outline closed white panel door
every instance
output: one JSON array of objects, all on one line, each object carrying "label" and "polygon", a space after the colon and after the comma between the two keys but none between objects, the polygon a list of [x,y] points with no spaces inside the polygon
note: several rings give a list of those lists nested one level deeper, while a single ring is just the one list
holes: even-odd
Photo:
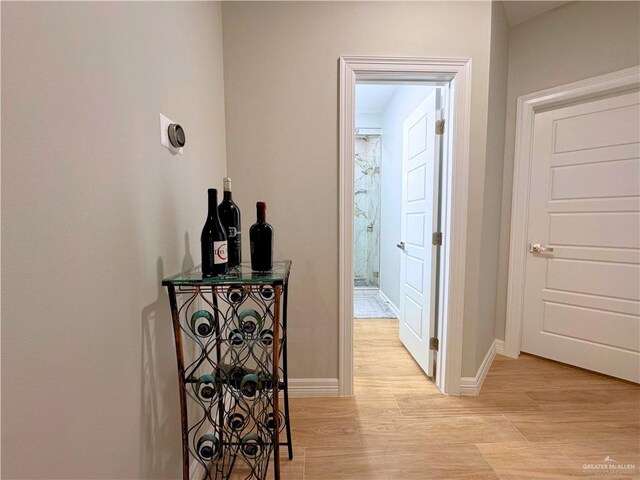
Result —
[{"label": "closed white panel door", "polygon": [[582,103],[536,114],[534,121],[528,236],[529,244],[538,244],[527,257],[525,283],[522,342],[521,350],[527,352],[632,381],[640,381],[640,95],[637,91]]},{"label": "closed white panel door", "polygon": [[401,257],[401,278],[399,338],[421,367],[429,376],[433,376],[433,353],[429,348],[429,340],[434,331],[434,321],[433,294],[435,284],[432,280],[435,262],[435,252],[432,246],[431,237],[435,225],[437,204],[437,167],[435,145],[435,136],[436,92],[434,91],[403,123],[402,210],[401,234],[402,242],[399,247],[403,249]]}]

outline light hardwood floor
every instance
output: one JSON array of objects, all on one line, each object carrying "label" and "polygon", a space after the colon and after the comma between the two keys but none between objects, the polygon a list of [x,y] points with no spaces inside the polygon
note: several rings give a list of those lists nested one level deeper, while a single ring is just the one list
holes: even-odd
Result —
[{"label": "light hardwood floor", "polygon": [[[423,479],[500,479],[505,480],[591,478],[640,478],[640,388],[634,385],[565,365],[527,355],[515,359],[496,356],[479,397],[445,397],[431,384],[398,340],[397,320],[355,320],[355,396],[351,398],[300,398],[291,400],[295,460],[291,462],[282,457],[283,479],[396,479],[400,480]],[[603,471],[601,465],[619,466],[617,470]],[[634,464],[635,468],[620,470],[620,465]],[[607,456],[616,461],[603,461]]]}]

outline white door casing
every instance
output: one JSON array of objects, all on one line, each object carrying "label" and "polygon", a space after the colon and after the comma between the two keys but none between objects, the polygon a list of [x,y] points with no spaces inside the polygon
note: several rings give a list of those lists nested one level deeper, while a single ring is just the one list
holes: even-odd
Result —
[{"label": "white door casing", "polygon": [[450,88],[449,97],[448,126],[444,135],[446,156],[442,169],[441,206],[443,242],[440,255],[441,263],[439,301],[439,348],[435,384],[445,393],[455,395],[460,393],[465,275],[469,148],[471,109],[471,58],[439,58],[353,56],[340,58],[339,97],[339,216],[339,396],[349,396],[353,393],[353,162],[355,118],[354,103],[356,80],[449,82]]},{"label": "white door casing", "polygon": [[436,247],[432,246],[431,236],[437,224],[438,166],[435,137],[436,107],[436,89],[416,109],[403,123],[402,192],[401,235],[400,302],[399,337],[405,347],[428,376],[434,377],[434,351],[429,349],[429,339],[434,335],[435,325],[435,277]]},{"label": "white door casing", "polygon": [[[517,134],[507,324],[505,352],[516,357],[520,350],[633,381],[640,382],[640,266],[640,161],[639,104],[640,69],[634,68],[520,98]],[[532,242],[549,247],[554,251],[529,253]]]}]

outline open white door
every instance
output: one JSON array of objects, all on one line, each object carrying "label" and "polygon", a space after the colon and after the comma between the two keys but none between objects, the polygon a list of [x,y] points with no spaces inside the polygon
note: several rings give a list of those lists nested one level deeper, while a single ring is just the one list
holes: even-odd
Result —
[{"label": "open white door", "polygon": [[402,204],[401,241],[397,246],[402,249],[401,260],[399,338],[427,375],[434,377],[434,351],[429,348],[429,342],[435,331],[436,247],[432,246],[432,236],[437,225],[438,193],[438,168],[435,127],[436,121],[436,97],[439,91],[435,90],[405,121],[403,125]]}]

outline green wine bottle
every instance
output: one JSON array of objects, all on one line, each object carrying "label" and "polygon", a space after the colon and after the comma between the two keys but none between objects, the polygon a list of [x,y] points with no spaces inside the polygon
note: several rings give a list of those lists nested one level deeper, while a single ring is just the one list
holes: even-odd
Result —
[{"label": "green wine bottle", "polygon": [[229,339],[229,340],[232,346],[237,347],[241,346],[244,342],[244,336],[242,332],[238,329],[234,329],[230,332]]},{"label": "green wine bottle", "polygon": [[267,330],[262,330],[259,335],[260,338],[260,342],[265,346],[271,346],[273,343],[274,337],[273,332],[269,329],[265,329]]},{"label": "green wine bottle", "polygon": [[252,335],[258,331],[261,330],[264,323],[264,319],[262,317],[259,312],[254,309],[244,309],[239,315],[240,324],[240,328],[243,333],[247,335]]},{"label": "green wine bottle", "polygon": [[196,391],[200,399],[206,402],[212,403],[217,400],[219,391],[218,385],[213,376],[208,374],[200,376],[196,384]]},{"label": "green wine bottle", "polygon": [[258,376],[253,373],[249,373],[244,376],[241,381],[240,389],[243,395],[250,398],[255,396],[258,391],[262,389],[262,382]]},{"label": "green wine bottle", "polygon": [[226,296],[227,300],[231,303],[241,303],[245,299],[246,295],[245,287],[241,285],[232,285],[227,288]]},{"label": "green wine bottle", "polygon": [[240,413],[234,413],[228,417],[227,421],[230,427],[233,431],[237,431],[241,430],[246,426],[247,422],[247,418]]},{"label": "green wine bottle", "polygon": [[259,456],[263,447],[263,441],[255,434],[251,433],[242,438],[241,442],[241,446],[244,456],[248,458],[255,458]]},{"label": "green wine bottle", "polygon": [[209,461],[215,458],[219,455],[220,451],[220,445],[218,439],[213,435],[209,434],[205,434],[198,440],[197,445],[197,452],[201,459],[205,461]]},{"label": "green wine bottle", "polygon": [[205,310],[198,310],[192,315],[191,320],[191,330],[198,336],[203,338],[208,337],[213,333],[214,329],[214,321],[213,317],[211,313]]}]

